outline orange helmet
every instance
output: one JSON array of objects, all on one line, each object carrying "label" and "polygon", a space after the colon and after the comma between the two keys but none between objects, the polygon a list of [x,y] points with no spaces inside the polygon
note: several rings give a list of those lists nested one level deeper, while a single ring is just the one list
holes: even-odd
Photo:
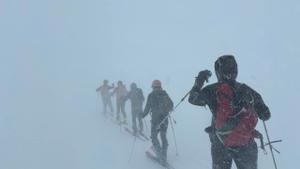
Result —
[{"label": "orange helmet", "polygon": [[161,87],[161,81],[159,80],[153,80],[152,84],[152,88],[159,87]]}]

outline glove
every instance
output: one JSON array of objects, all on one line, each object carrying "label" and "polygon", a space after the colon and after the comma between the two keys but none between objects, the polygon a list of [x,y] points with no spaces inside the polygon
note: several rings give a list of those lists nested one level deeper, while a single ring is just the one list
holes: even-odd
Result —
[{"label": "glove", "polygon": [[195,85],[196,86],[200,88],[202,88],[204,81],[208,82],[209,76],[210,78],[212,74],[211,71],[207,70],[204,70],[199,72],[197,78],[196,76]]},{"label": "glove", "polygon": [[271,116],[270,112],[268,111],[267,111],[263,113],[258,113],[259,120],[260,119],[264,121],[269,120]]},{"label": "glove", "polygon": [[205,132],[209,134],[216,132],[213,130],[215,130],[214,127],[210,126],[209,126],[205,128]]}]

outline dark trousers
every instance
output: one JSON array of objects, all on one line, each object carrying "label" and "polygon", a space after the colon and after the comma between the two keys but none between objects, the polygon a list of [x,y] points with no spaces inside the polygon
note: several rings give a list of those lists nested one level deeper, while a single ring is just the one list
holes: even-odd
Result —
[{"label": "dark trousers", "polygon": [[140,114],[144,111],[140,110],[132,110],[132,128],[134,132],[137,132],[138,131],[137,124],[137,120],[139,124],[139,132],[143,132],[143,123],[142,119],[139,114]]},{"label": "dark trousers", "polygon": [[116,102],[117,112],[117,117],[118,121],[120,118],[120,112],[123,114],[123,118],[126,118],[125,106],[125,102],[120,99],[119,98]]},{"label": "dark trousers", "polygon": [[255,142],[253,138],[248,144],[240,147],[230,148],[224,146],[218,139],[215,134],[210,134],[211,146],[211,152],[213,165],[212,169],[231,169],[232,163],[234,161],[237,167],[237,169],[257,169],[257,162],[258,150],[256,142]]},{"label": "dark trousers", "polygon": [[[151,137],[153,146],[157,154],[160,159],[165,160],[167,159],[167,151],[168,145],[167,136],[168,120],[167,120],[161,125],[160,129],[157,129],[158,125],[159,124],[151,124]],[[162,141],[161,145],[158,139],[158,134],[160,133],[161,143]]]}]

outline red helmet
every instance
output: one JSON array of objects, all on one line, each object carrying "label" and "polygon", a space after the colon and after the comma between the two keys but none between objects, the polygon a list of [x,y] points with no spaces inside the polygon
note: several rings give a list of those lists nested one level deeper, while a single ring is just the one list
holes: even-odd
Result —
[{"label": "red helmet", "polygon": [[159,80],[153,80],[152,84],[152,88],[159,87],[161,87],[161,81]]}]

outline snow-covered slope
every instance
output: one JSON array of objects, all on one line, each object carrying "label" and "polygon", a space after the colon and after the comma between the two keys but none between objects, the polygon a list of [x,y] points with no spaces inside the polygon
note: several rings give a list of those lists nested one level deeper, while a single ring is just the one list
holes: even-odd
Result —
[{"label": "snow-covered slope", "polygon": [[[106,78],[112,83],[122,79],[127,86],[132,82],[136,82],[146,96],[149,92],[152,79],[160,79],[174,102],[177,103],[193,85],[194,78],[200,70],[206,69],[213,70],[213,64],[217,57],[224,54],[235,54],[239,67],[238,80],[247,84],[261,93],[273,116],[267,123],[271,139],[283,139],[283,142],[275,145],[282,153],[276,155],[279,169],[294,169],[298,165],[300,145],[299,128],[299,98],[300,84],[299,75],[300,55],[299,18],[300,0],[256,0],[246,1],[228,0],[224,1],[214,0],[205,1],[193,0],[180,1],[176,0],[153,0],[149,1],[133,0],[122,1],[114,0],[43,0],[0,0],[0,7],[0,78],[0,169],[147,169],[159,167],[144,157],[144,151],[150,144],[137,141],[133,153],[132,160],[128,162],[134,139],[101,117],[101,101],[97,99],[95,90]],[[173,137],[170,128],[168,132],[169,146],[169,160],[177,169],[211,169],[210,144],[204,129],[210,122],[210,112],[204,108],[200,108],[183,102],[173,115],[177,122],[175,129],[180,156],[176,156]],[[259,168],[273,169],[271,155],[266,156],[259,150]],[[210,83],[217,81],[213,74]],[[263,132],[261,122],[257,128]]]},{"label": "snow-covered slope", "polygon": [[[209,123],[209,119],[204,119],[210,116],[204,114],[209,114],[208,110],[202,109],[197,110],[195,109],[187,109],[179,108],[177,113],[176,111],[173,117],[176,119],[175,131],[178,147],[178,155],[176,155],[176,148],[171,128],[169,125],[168,134],[169,143],[168,160],[176,168],[196,168],[203,168],[207,169],[211,168],[210,147],[208,136],[204,131],[205,123]],[[138,140],[134,141],[134,138],[110,120],[100,115],[97,115],[101,120],[99,127],[101,138],[102,136],[101,142],[103,147],[111,147],[100,153],[104,160],[103,161],[104,168],[136,169],[140,168],[149,169],[160,168],[160,166],[154,163],[145,156],[145,151],[151,145],[151,141],[145,142]],[[260,148],[259,153],[259,168],[272,168],[271,156],[266,156]],[[184,103],[180,106],[192,106]],[[149,128],[149,116],[146,121]],[[146,129],[146,133],[149,135],[149,130]],[[133,149],[133,155],[131,156],[132,147]],[[257,141],[257,142],[259,146],[259,141]],[[129,110],[128,113],[130,115]]]}]

